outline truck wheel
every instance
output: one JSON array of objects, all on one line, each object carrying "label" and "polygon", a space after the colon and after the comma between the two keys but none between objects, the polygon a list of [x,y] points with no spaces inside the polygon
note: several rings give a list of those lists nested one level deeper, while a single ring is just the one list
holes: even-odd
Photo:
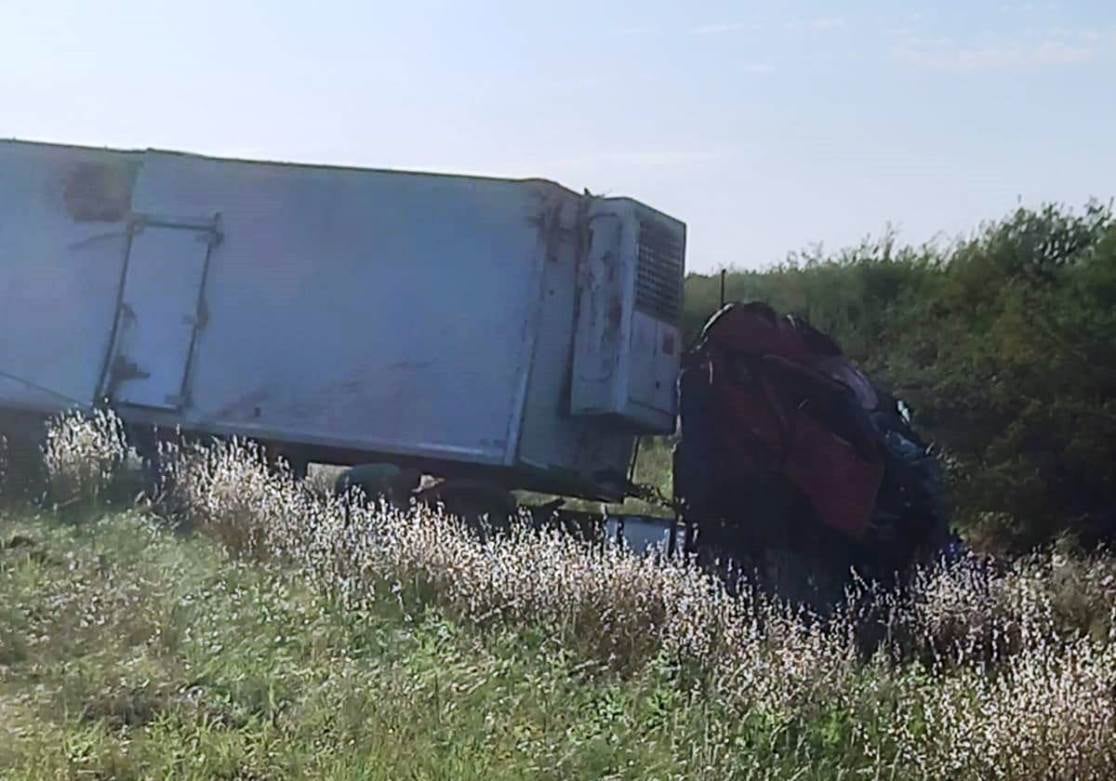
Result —
[{"label": "truck wheel", "polygon": [[337,477],[333,488],[337,495],[343,495],[354,489],[359,489],[368,501],[377,501],[382,497],[395,507],[407,508],[421,480],[421,473],[415,469],[406,469],[390,463],[371,463],[352,466],[346,469]]},{"label": "truck wheel", "polygon": [[429,505],[443,507],[447,514],[458,518],[485,538],[492,534],[507,531],[519,505],[514,496],[503,487],[477,480],[449,478],[417,494],[415,500]]},{"label": "truck wheel", "polygon": [[286,467],[285,471],[296,481],[304,480],[308,473],[309,459],[301,455],[300,451],[287,449],[282,446],[271,443],[263,443],[263,450],[269,469],[274,472],[280,471],[283,463]]},{"label": "truck wheel", "polygon": [[895,431],[889,431],[885,437],[887,452],[886,471],[872,525],[872,532],[863,543],[873,549],[866,554],[874,559],[881,572],[877,574],[885,580],[908,570],[915,565],[933,560],[949,541],[949,530],[944,497],[945,493],[940,464],[922,444]]},{"label": "truck wheel", "polygon": [[47,482],[47,478],[42,449],[45,439],[45,426],[43,420],[21,416],[0,421],[0,495],[4,500],[18,502],[35,500],[43,496]]}]

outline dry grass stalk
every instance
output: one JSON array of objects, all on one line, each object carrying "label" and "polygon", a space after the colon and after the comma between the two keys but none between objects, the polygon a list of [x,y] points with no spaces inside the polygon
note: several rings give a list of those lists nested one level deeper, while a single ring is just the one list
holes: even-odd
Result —
[{"label": "dry grass stalk", "polygon": [[[179,513],[239,555],[277,563],[296,571],[354,613],[394,598],[409,612],[433,602],[465,622],[483,626],[497,622],[545,631],[564,648],[621,671],[660,661],[696,673],[707,694],[730,704],[743,717],[761,716],[779,725],[842,714],[855,724],[851,741],[858,752],[885,751],[932,777],[1017,778],[1108,778],[1116,771],[1116,649],[1112,606],[1116,591],[1116,563],[1110,558],[1033,557],[999,569],[975,559],[918,572],[903,593],[853,593],[835,617],[824,621],[750,590],[731,596],[713,578],[683,564],[633,556],[613,546],[591,547],[554,531],[517,530],[505,537],[481,539],[456,519],[422,506],[403,511],[353,495],[335,498],[307,488],[283,469],[270,469],[261,449],[244,442],[168,450],[170,495]],[[81,487],[111,473],[117,458],[87,443],[109,443],[108,453],[117,453],[112,425],[87,434],[84,423],[66,423],[80,432],[53,439],[91,457],[92,463],[82,469],[70,453],[53,461],[55,472]],[[877,638],[875,654],[866,660],[861,639],[868,624]]]}]

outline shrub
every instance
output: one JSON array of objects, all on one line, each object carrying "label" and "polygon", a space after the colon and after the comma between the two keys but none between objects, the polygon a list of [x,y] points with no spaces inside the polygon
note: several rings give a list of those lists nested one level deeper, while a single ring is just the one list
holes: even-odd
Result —
[{"label": "shrub", "polygon": [[64,413],[51,420],[47,428],[43,452],[50,496],[56,503],[65,504],[98,499],[119,485],[119,481],[130,459],[134,460],[135,456],[126,440],[123,422],[110,410],[99,409],[91,412],[76,410]]}]

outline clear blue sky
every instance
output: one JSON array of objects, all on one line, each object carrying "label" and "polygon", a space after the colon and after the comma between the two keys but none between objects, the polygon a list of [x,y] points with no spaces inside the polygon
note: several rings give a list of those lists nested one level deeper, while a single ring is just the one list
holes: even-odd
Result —
[{"label": "clear blue sky", "polygon": [[1054,200],[1080,206],[1089,196],[1116,196],[1116,0],[1037,2],[903,2],[876,0],[772,2],[425,2],[117,2],[0,0],[0,136],[114,146],[175,148],[212,154],[551,178],[572,187],[637,197],[689,222],[691,269],[766,265],[817,242],[834,249],[894,225],[909,242],[957,235],[1016,206]]}]

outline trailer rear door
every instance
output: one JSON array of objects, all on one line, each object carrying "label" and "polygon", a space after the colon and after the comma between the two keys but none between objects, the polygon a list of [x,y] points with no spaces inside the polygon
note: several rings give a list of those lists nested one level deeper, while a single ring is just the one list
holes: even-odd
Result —
[{"label": "trailer rear door", "polygon": [[185,385],[195,335],[199,325],[199,304],[209,251],[217,235],[214,226],[191,223],[159,222],[141,222],[133,232],[119,306],[113,356],[106,379],[106,394],[115,402],[153,408],[174,410],[183,406]]}]

